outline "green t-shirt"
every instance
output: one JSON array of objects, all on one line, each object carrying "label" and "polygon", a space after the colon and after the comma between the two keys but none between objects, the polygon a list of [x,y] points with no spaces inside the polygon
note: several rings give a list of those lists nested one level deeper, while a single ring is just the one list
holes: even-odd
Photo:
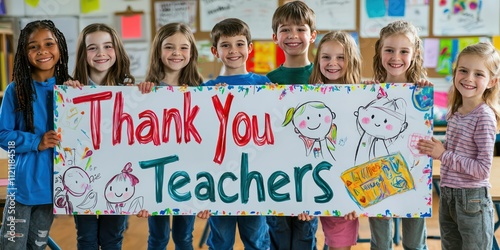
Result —
[{"label": "green t-shirt", "polygon": [[304,67],[296,68],[290,68],[281,66],[278,68],[270,72],[266,75],[273,83],[282,84],[308,84],[310,75],[311,75],[313,67],[312,63]]}]

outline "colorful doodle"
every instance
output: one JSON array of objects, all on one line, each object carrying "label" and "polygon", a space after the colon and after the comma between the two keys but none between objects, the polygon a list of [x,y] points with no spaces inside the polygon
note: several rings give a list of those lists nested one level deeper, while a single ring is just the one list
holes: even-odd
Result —
[{"label": "colorful doodle", "polygon": [[414,183],[413,178],[409,171],[408,166],[402,155],[399,153],[394,154],[377,158],[365,163],[354,167],[342,173],[341,177],[350,195],[358,205],[364,208],[375,204],[391,196],[414,189]]},{"label": "colorful doodle", "polygon": [[291,122],[295,128],[294,131],[298,134],[300,139],[304,142],[306,152],[306,156],[309,156],[312,151],[315,158],[324,157],[323,152],[324,151],[328,152],[330,156],[334,159],[333,152],[335,148],[337,133],[337,127],[333,121],[335,118],[335,113],[331,111],[331,109],[322,102],[316,101],[311,101],[302,104],[295,108],[289,108],[286,114],[285,119],[282,125],[285,126]]},{"label": "colorful doodle", "polygon": [[405,131],[408,125],[406,118],[406,101],[400,98],[390,99],[384,89],[380,87],[376,98],[366,105],[359,107],[354,114],[357,118],[357,125],[359,133],[361,134],[356,151],[355,158],[355,165],[365,162],[374,158],[384,156],[389,154],[388,147],[401,133]]}]

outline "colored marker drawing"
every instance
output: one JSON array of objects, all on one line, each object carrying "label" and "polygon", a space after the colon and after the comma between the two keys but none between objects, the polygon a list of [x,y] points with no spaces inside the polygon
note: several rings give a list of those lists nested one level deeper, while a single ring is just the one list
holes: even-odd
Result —
[{"label": "colored marker drawing", "polygon": [[299,137],[304,143],[306,154],[308,157],[312,151],[315,158],[324,158],[324,152],[327,152],[335,160],[333,153],[336,143],[337,129],[336,124],[332,122],[336,115],[331,109],[322,102],[318,101],[310,101],[302,104],[295,108],[289,108],[282,126],[286,126],[291,122],[295,128],[295,133],[299,134]]},{"label": "colored marker drawing", "polygon": [[479,21],[482,7],[482,0],[457,0],[445,1],[441,0],[440,2],[440,6],[447,6],[451,1],[451,5],[450,8],[445,9],[445,13],[449,15],[456,15],[461,14],[466,17],[471,17]]},{"label": "colored marker drawing", "polygon": [[389,155],[388,146],[394,142],[402,132],[404,132],[408,125],[406,118],[406,102],[403,98],[389,99],[386,93],[381,86],[376,99],[373,100],[365,106],[361,106],[353,113],[357,118],[357,128],[361,136],[355,154],[355,166],[378,157]]},{"label": "colored marker drawing", "polygon": [[71,198],[77,197],[81,197],[87,193],[87,194],[83,202],[76,206],[81,209],[92,209],[96,206],[97,202],[97,195],[95,191],[91,190],[90,179],[88,175],[84,170],[77,166],[72,166],[66,170],[62,176],[62,188],[58,186],[55,190],[54,198],[54,202],[55,206],[61,208],[65,208],[67,214],[72,214],[74,209]]},{"label": "colored marker drawing", "polygon": [[84,114],[83,112],[79,111],[77,107],[72,107],[67,109],[64,116],[62,117],[61,117],[63,121],[65,126],[72,129],[76,129],[79,125],[82,119]]},{"label": "colored marker drawing", "polygon": [[135,175],[131,174],[132,170],[132,165],[129,161],[124,167],[120,173],[113,176],[108,182],[105,187],[104,196],[107,202],[108,212],[114,214],[125,214],[136,213],[143,208],[144,200],[142,196],[137,197],[131,201],[128,210],[124,211],[126,208],[126,202],[132,199],[135,193],[135,186],[139,183],[139,179]]},{"label": "colored marker drawing", "polygon": [[414,189],[415,189],[413,178],[410,172],[407,164],[400,152],[394,154],[376,158],[370,161],[354,167],[343,172],[341,177],[350,195],[359,207],[365,208],[381,201],[388,197]]}]

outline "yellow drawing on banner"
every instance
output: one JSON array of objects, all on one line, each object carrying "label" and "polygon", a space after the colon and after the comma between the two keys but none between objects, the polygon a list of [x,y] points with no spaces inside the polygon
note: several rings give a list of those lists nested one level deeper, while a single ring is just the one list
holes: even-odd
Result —
[{"label": "yellow drawing on banner", "polygon": [[343,172],[341,177],[350,195],[358,205],[365,208],[381,201],[388,197],[414,189],[414,183],[413,178],[409,171],[408,165],[402,155],[398,153],[376,158],[365,163],[358,165]]}]

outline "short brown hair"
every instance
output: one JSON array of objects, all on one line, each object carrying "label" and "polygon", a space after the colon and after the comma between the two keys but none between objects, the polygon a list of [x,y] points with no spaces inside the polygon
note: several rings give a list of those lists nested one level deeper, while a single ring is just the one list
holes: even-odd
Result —
[{"label": "short brown hair", "polygon": [[252,42],[251,37],[249,26],[243,21],[237,18],[228,18],[216,23],[211,32],[212,47],[217,47],[217,44],[220,39],[220,37],[224,36],[231,37],[241,35],[245,36],[249,45]]},{"label": "short brown hair", "polygon": [[285,4],[277,8],[274,13],[272,19],[272,26],[273,32],[275,35],[280,24],[284,24],[288,22],[292,22],[293,24],[300,25],[306,24],[311,28],[311,32],[316,30],[315,22],[316,18],[314,11],[302,1],[293,1]]}]

